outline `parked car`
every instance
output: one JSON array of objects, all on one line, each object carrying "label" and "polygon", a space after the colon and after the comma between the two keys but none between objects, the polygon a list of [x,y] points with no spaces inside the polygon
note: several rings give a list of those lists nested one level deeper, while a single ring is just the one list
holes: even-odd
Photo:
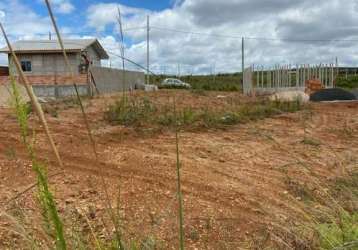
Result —
[{"label": "parked car", "polygon": [[191,88],[191,85],[187,83],[181,81],[181,80],[173,78],[168,78],[164,80],[163,80],[161,84],[162,87],[166,87],[179,88]]}]

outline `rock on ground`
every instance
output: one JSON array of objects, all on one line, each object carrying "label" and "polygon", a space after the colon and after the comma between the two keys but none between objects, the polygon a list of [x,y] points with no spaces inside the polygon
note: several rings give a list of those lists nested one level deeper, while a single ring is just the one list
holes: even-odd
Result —
[{"label": "rock on ground", "polygon": [[298,100],[304,103],[307,103],[309,100],[309,96],[305,93],[302,91],[285,91],[283,92],[279,92],[272,95],[268,98],[272,101],[296,101]]}]

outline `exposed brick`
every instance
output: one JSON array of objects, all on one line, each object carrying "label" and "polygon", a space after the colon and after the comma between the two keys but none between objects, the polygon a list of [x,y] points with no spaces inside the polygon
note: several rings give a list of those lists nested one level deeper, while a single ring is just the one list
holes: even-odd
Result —
[{"label": "exposed brick", "polygon": [[[56,84],[63,85],[72,85],[73,83],[72,77],[63,75],[44,75],[34,76],[28,75],[27,78],[30,84],[33,85],[52,85]],[[87,84],[87,74],[81,74],[75,76],[75,83],[78,84]],[[0,76],[0,84],[4,84],[9,82],[10,81],[9,76]],[[17,81],[19,81],[18,77],[17,76]]]},{"label": "exposed brick", "polygon": [[321,84],[320,80],[316,79],[310,79],[305,82],[305,92],[310,95],[324,88],[322,82]]}]

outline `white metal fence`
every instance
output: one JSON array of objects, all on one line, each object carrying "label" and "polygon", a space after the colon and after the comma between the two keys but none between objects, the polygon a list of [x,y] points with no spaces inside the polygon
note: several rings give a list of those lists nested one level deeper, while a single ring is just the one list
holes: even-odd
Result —
[{"label": "white metal fence", "polygon": [[291,90],[305,90],[306,80],[316,79],[320,81],[325,88],[333,88],[338,72],[337,68],[335,64],[324,64],[314,65],[305,64],[301,65],[276,65],[272,67],[268,67],[253,65],[245,69],[244,74],[243,88],[245,94],[249,94],[253,92],[260,94]]}]

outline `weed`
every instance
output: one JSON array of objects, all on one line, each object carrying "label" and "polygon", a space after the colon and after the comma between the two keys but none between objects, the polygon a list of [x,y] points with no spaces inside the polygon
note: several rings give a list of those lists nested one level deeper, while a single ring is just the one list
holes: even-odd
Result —
[{"label": "weed", "polygon": [[192,124],[196,121],[197,115],[194,110],[190,107],[185,107],[181,113],[181,117],[179,118],[182,120],[178,122],[184,125],[188,125]]},{"label": "weed", "polygon": [[176,105],[176,101],[174,96],[174,107],[175,127],[175,134],[176,154],[176,161],[177,179],[177,183],[178,203],[179,225],[179,236],[180,250],[184,250],[184,214],[183,216],[184,211],[183,206],[183,202],[181,186],[181,170],[180,172],[181,166],[180,160],[179,145],[178,124],[177,120]]},{"label": "weed", "polygon": [[300,142],[306,145],[308,145],[312,146],[317,147],[321,145],[321,142],[320,141],[313,138],[308,138],[310,137],[305,136],[305,138]]},{"label": "weed", "polygon": [[40,204],[42,208],[44,217],[49,229],[48,232],[52,231],[51,235],[55,240],[57,249],[65,249],[67,248],[63,230],[63,226],[60,217],[59,217],[53,195],[49,189],[48,184],[47,176],[45,168],[42,164],[37,161],[32,145],[28,139],[29,132],[28,123],[28,109],[27,105],[23,102],[19,93],[16,86],[15,80],[12,80],[12,98],[18,122],[20,126],[21,133],[23,141],[27,148],[27,150],[32,162],[32,167],[37,176],[38,186],[38,196]]},{"label": "weed", "polygon": [[349,214],[345,213],[341,213],[338,217],[337,221],[333,221],[330,223],[328,223],[317,225],[317,230],[320,235],[320,245],[322,249],[358,249],[358,243],[357,241],[358,237],[358,213]]},{"label": "weed", "polygon": [[112,124],[117,124],[130,126],[153,125],[159,125],[172,128],[176,124],[182,128],[192,126],[210,128],[216,128],[263,119],[284,112],[296,112],[304,107],[298,102],[274,102],[264,101],[246,104],[232,105],[228,108],[208,109],[210,108],[199,109],[191,107],[185,107],[178,111],[176,119],[178,124],[175,123],[175,117],[170,107],[166,105],[162,106],[154,105],[149,99],[137,98],[130,101],[126,102],[121,99],[109,106],[103,117]]},{"label": "weed", "polygon": [[16,152],[14,148],[12,147],[8,147],[10,148],[6,148],[4,154],[5,152],[5,156],[9,159],[12,160],[16,159]]},{"label": "weed", "polygon": [[240,122],[240,117],[237,113],[231,112],[227,112],[229,113],[225,113],[219,120],[221,124],[228,125],[234,125]]},{"label": "weed", "polygon": [[287,185],[288,189],[292,194],[295,197],[303,200],[304,201],[312,201],[313,199],[313,197],[307,186],[307,185],[304,184],[299,182],[300,181],[295,180],[288,176],[286,177],[285,184]]},{"label": "weed", "polygon": [[107,111],[105,112],[104,117],[105,119],[113,124],[128,125],[133,125],[135,124],[140,125],[140,123],[149,119],[152,113],[154,113],[156,109],[154,105],[147,98],[137,99],[133,98],[129,100],[125,98],[121,98],[121,99],[115,102],[115,104],[109,106]]}]

